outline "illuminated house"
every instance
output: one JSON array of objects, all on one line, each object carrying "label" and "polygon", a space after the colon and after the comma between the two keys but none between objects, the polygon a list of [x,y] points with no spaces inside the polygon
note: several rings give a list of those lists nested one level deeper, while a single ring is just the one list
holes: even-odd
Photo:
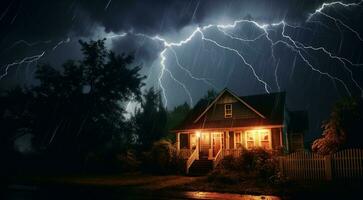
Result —
[{"label": "illuminated house", "polygon": [[175,129],[176,137],[176,146],[181,155],[187,159],[186,166],[187,173],[189,168],[197,171],[215,165],[226,155],[239,155],[242,149],[262,148],[273,151],[282,151],[286,152],[291,151],[289,143],[292,138],[298,138],[298,141],[294,141],[294,147],[303,148],[303,131],[294,133],[302,137],[289,137],[287,132],[289,119],[287,110],[285,106],[285,92],[241,97],[236,95],[227,89],[225,89],[211,102],[199,102],[187,116],[185,120]]}]

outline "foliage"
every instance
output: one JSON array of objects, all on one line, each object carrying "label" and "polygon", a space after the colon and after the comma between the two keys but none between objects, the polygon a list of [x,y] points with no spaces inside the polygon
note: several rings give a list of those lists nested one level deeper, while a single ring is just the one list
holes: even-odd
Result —
[{"label": "foliage", "polygon": [[106,173],[104,172],[115,173],[136,171],[138,170],[140,165],[140,161],[138,160],[135,152],[131,150],[128,150],[124,152],[117,152],[119,153],[114,152],[104,151],[97,151],[88,153],[85,159],[84,166],[84,170],[88,172],[99,172]]},{"label": "foliage", "polygon": [[276,157],[269,152],[263,149],[253,149],[251,150],[244,150],[240,156],[236,158],[232,156],[225,156],[220,164],[220,168],[226,171],[232,171],[239,172],[245,174],[254,174],[258,177],[264,179],[268,179],[273,176],[275,176],[278,172],[277,162]]},{"label": "foliage", "polygon": [[313,151],[323,155],[330,154],[335,152],[342,148],[355,147],[361,147],[361,142],[363,138],[361,133],[363,121],[363,100],[360,98],[353,98],[349,99],[345,99],[336,103],[332,110],[332,111],[328,120],[323,122],[322,129],[323,127],[323,132],[322,137],[314,141],[312,147]]},{"label": "foliage", "polygon": [[133,56],[118,55],[106,49],[104,40],[86,42],[80,41],[81,47],[84,57],[79,61],[70,60],[62,65],[62,70],[58,70],[47,64],[39,64],[35,75],[39,83],[28,90],[14,91],[3,98],[5,103],[0,113],[2,129],[12,136],[7,138],[13,139],[9,144],[14,142],[19,131],[33,134],[33,145],[39,153],[44,153],[51,163],[60,167],[83,163],[82,159],[91,152],[99,152],[114,140],[122,140],[123,145],[128,144],[130,129],[124,118],[125,106],[130,99],[139,99],[141,95],[140,89],[144,78],[139,75],[140,66],[131,67]]},{"label": "foliage", "polygon": [[164,137],[166,134],[167,112],[162,103],[160,92],[156,92],[153,88],[148,89],[143,96],[141,103],[141,108],[135,111],[135,115],[132,120],[134,126],[135,134],[138,138],[138,141],[144,149],[150,148],[154,142]]},{"label": "foliage", "polygon": [[[167,124],[166,124],[168,132],[174,128],[182,122],[190,111],[190,107],[185,101],[185,103],[175,107],[174,109],[168,112],[167,119]],[[174,139],[175,138],[175,134],[173,133],[171,133],[168,135],[170,139]]]},{"label": "foliage", "polygon": [[176,149],[170,141],[166,140],[160,140],[156,142],[155,142],[152,147],[150,152],[146,153],[144,160],[144,171],[162,174],[179,173],[182,171],[184,165],[183,160],[178,154]]}]

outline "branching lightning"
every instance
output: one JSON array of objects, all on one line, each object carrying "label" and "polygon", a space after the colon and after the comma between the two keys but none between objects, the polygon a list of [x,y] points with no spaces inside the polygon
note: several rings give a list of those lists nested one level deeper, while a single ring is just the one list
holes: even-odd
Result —
[{"label": "branching lightning", "polygon": [[26,57],[19,61],[14,62],[6,65],[5,68],[5,73],[0,76],[0,80],[4,78],[6,76],[7,76],[9,68],[13,66],[20,65],[24,63],[31,63],[39,60],[45,53],[45,51],[44,51],[38,55],[30,56],[31,57]]},{"label": "branching lightning", "polygon": [[[333,21],[337,24],[341,24],[344,27],[350,31],[354,34],[355,34],[358,39],[362,42],[363,42],[363,40],[359,33],[341,20],[336,18],[332,16],[323,11],[327,8],[337,5],[345,7],[352,7],[361,6],[361,5],[363,2],[363,0],[357,3],[344,3],[340,1],[336,1],[328,3],[324,3],[317,9],[316,9],[314,13],[310,14],[310,15],[307,20],[308,23],[310,20],[310,19],[319,14]],[[339,29],[338,25],[337,26]]]},{"label": "branching lightning", "polygon": [[[35,62],[39,60],[46,54],[47,50],[43,50],[40,54],[25,57],[18,61],[16,61],[12,63],[7,64],[3,67],[4,69],[4,73],[0,75],[0,81],[6,76],[8,75],[8,71],[11,67],[21,65],[25,63],[29,64]],[[20,40],[15,42],[8,48],[10,49],[20,44],[24,44],[30,47],[31,47],[42,43],[47,44],[52,42],[50,40],[33,42],[33,43],[25,41],[26,40]],[[67,43],[68,43],[72,40],[69,37],[65,39],[60,41],[54,46],[51,48],[52,50],[53,51],[61,45]]]},{"label": "branching lightning", "polygon": [[[213,39],[206,36],[206,32],[210,29],[214,28],[222,34],[232,40],[237,40],[242,44],[255,42],[264,39],[269,42],[269,46],[272,60],[275,65],[274,74],[277,88],[280,92],[281,87],[278,81],[278,70],[280,59],[276,62],[274,48],[280,44],[285,46],[295,53],[296,56],[293,63],[295,69],[296,57],[300,58],[312,71],[326,77],[335,82],[339,82],[345,89],[348,94],[352,94],[347,85],[342,79],[327,72],[323,71],[313,64],[308,58],[309,52],[322,53],[331,59],[339,61],[343,67],[349,74],[352,81],[355,85],[360,90],[363,98],[363,89],[354,78],[352,70],[346,64],[356,67],[363,66],[363,63],[355,63],[347,58],[341,57],[333,53],[322,46],[316,46],[308,45],[296,40],[286,32],[286,28],[290,28],[295,29],[300,28],[312,31],[311,29],[288,24],[283,20],[276,23],[266,24],[262,24],[256,21],[243,19],[233,21],[231,24],[211,24],[200,27],[196,27],[185,39],[175,42],[170,42],[158,35],[152,36],[142,33],[125,32],[105,37],[108,39],[119,37],[123,38],[131,35],[140,37],[144,37],[151,40],[162,44],[162,48],[159,55],[160,59],[160,72],[158,76],[158,84],[164,100],[164,105],[168,106],[168,99],[165,87],[163,83],[165,73],[185,91],[192,106],[193,100],[191,93],[185,84],[176,78],[166,65],[167,53],[171,52],[175,59],[176,66],[192,79],[197,81],[201,81],[206,84],[216,89],[217,88],[209,79],[195,76],[188,68],[182,65],[177,53],[176,48],[181,47],[187,44],[197,37],[203,41],[209,43],[218,48],[232,53],[241,59],[242,63],[250,70],[252,75],[261,85],[268,94],[273,89],[269,85],[256,71],[254,66],[236,49],[228,45],[225,45]],[[327,14],[324,10],[333,6],[339,6],[347,8],[361,6],[363,2],[363,0],[357,3],[345,3],[338,1],[328,3],[324,3],[311,14],[306,21],[308,23],[314,23],[318,22],[321,26],[325,26],[322,22],[311,20],[319,15],[333,21],[338,29],[343,27],[355,35],[359,41],[363,42],[363,40],[359,33],[350,26],[339,19]],[[229,30],[234,30],[239,24],[251,24],[261,31],[255,38],[249,39],[239,37],[229,32]],[[30,63],[39,60],[45,54],[45,50],[41,54],[25,58],[17,62],[6,65],[4,74],[0,76],[0,80],[6,75],[10,67],[24,63]],[[270,36],[270,31],[280,27],[282,28],[280,35],[281,39],[273,39]],[[69,42],[68,38],[57,43],[53,48],[54,51],[60,45]],[[13,44],[13,46],[22,43],[32,46],[38,43],[31,43],[21,40]],[[106,11],[112,0],[109,0],[105,8]]]}]

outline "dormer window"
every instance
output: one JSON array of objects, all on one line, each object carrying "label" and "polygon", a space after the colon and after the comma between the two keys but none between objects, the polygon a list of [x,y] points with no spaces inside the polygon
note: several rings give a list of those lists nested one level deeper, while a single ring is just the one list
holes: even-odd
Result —
[{"label": "dormer window", "polygon": [[225,113],[224,111],[225,115],[225,118],[231,118],[232,116],[232,104],[225,104],[224,109],[225,107]]}]

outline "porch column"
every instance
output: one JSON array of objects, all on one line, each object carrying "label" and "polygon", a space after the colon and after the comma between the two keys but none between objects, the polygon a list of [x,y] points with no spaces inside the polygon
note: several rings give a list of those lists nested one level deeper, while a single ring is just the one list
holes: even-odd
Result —
[{"label": "porch column", "polygon": [[235,150],[236,148],[236,131],[233,131],[234,136],[233,137],[234,146],[233,146]]},{"label": "porch column", "polygon": [[280,147],[283,147],[283,143],[282,132],[281,128],[279,129],[280,139]]},{"label": "porch column", "polygon": [[213,132],[212,132],[209,134],[211,135],[210,139],[211,145],[211,154],[213,155],[210,155],[211,158],[214,157],[213,153],[214,155],[213,148],[214,134]]},{"label": "porch column", "polygon": [[178,132],[176,136],[176,144],[177,152],[181,151],[180,150],[180,133]]}]

